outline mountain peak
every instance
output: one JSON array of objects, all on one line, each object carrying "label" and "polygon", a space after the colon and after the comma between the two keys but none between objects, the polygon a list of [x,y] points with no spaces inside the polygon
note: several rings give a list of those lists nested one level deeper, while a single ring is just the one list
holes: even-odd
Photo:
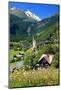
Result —
[{"label": "mountain peak", "polygon": [[41,20],[38,16],[31,12],[32,11],[27,10],[26,12],[25,10],[25,14],[29,17],[31,17],[36,20],[39,21]]}]

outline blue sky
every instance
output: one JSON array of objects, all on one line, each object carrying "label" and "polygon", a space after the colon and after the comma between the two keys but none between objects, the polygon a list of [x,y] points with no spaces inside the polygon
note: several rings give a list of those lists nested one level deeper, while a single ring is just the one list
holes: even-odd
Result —
[{"label": "blue sky", "polygon": [[54,14],[59,12],[59,6],[58,5],[50,4],[36,4],[28,3],[14,2],[9,2],[9,8],[13,8],[14,7],[18,9],[20,9],[26,11],[28,10],[35,14],[42,19],[46,18],[52,15],[54,15]]}]

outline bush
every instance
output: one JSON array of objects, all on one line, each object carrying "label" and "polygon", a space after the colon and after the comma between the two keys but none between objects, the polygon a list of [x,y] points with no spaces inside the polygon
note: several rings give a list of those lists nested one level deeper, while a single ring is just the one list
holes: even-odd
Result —
[{"label": "bush", "polygon": [[53,67],[58,68],[59,68],[59,53],[57,52],[54,57],[52,64]]},{"label": "bush", "polygon": [[54,50],[51,45],[48,45],[46,48],[46,52],[45,53],[55,54]]},{"label": "bush", "polygon": [[30,49],[26,51],[24,59],[24,65],[26,70],[31,69],[33,69],[38,60],[38,55],[37,57],[38,53],[37,55],[32,49]]}]

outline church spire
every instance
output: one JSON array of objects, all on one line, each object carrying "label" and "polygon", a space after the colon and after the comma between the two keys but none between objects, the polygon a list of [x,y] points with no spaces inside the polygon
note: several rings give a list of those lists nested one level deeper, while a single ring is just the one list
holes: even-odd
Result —
[{"label": "church spire", "polygon": [[32,48],[35,49],[37,48],[36,41],[33,35],[33,44]]}]

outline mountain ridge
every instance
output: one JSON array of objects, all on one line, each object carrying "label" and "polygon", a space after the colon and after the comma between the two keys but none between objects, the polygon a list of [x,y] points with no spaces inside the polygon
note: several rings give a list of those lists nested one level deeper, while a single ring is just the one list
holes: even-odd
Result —
[{"label": "mountain ridge", "polygon": [[[56,27],[57,26],[58,28],[58,21],[59,23],[58,19],[59,21],[59,15],[57,14],[54,15],[44,19],[40,21],[37,21],[32,18],[30,18],[26,16],[24,11],[20,10],[17,11],[16,9],[16,12],[15,10],[10,10],[9,12],[10,26],[10,37],[11,41],[15,41],[26,40],[24,39],[29,40],[30,39],[31,41],[33,34],[36,38],[37,36],[37,34],[41,33],[43,31],[44,33],[45,29],[47,33],[48,30],[47,29],[52,27]],[[41,34],[40,38],[42,36]],[[15,11],[14,13],[13,11],[14,11]]]}]

